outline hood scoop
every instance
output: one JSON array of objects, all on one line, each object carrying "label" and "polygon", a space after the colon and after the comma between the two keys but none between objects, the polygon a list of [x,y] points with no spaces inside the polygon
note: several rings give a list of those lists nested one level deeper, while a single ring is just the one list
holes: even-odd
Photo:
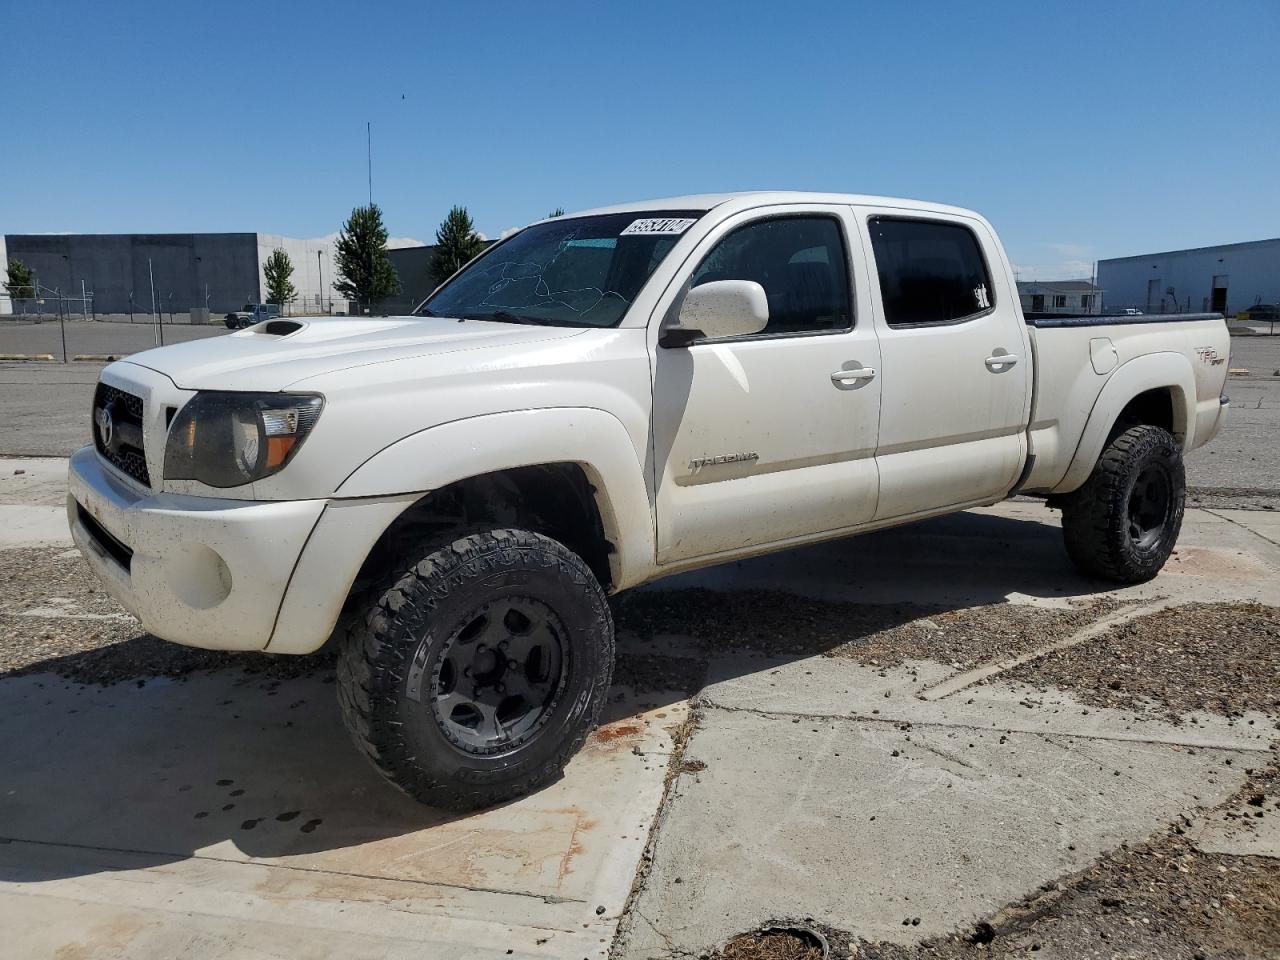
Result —
[{"label": "hood scoop", "polygon": [[298,332],[305,328],[306,324],[293,320],[278,319],[269,321],[257,328],[254,332],[265,335],[281,337],[286,337]]}]

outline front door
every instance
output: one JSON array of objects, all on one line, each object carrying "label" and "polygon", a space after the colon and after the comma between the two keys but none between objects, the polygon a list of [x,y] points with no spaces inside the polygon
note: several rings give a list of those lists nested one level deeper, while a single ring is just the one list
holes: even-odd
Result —
[{"label": "front door", "polygon": [[897,215],[892,211],[867,211],[863,222],[873,255],[883,379],[877,460],[881,489],[876,519],[890,519],[1004,496],[1015,482],[1025,457],[1031,359],[1021,311],[993,235],[981,222],[962,217]]},{"label": "front door", "polygon": [[760,282],[768,297],[770,320],[759,335],[693,342],[686,347],[654,348],[653,433],[659,563],[672,563],[859,525],[874,517],[878,487],[874,455],[881,388],[879,349],[870,315],[861,245],[849,207],[805,205],[768,208],[730,218],[709,235],[690,259],[689,287],[717,280],[739,279]]}]

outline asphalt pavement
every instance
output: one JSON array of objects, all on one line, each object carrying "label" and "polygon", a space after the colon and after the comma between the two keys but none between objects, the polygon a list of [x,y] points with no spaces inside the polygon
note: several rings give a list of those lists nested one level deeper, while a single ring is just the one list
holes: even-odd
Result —
[{"label": "asphalt pavement", "polygon": [[[1187,459],[1188,484],[1200,505],[1251,509],[1280,501],[1280,337],[1234,337],[1230,368],[1249,372],[1229,377],[1226,390],[1233,402],[1226,427],[1214,441]],[[90,440],[88,412],[101,363],[0,362],[0,407],[7,415],[0,424],[0,456],[66,456]],[[76,322],[67,324],[71,353],[120,355],[152,348],[155,335],[151,326]],[[19,353],[60,353],[58,324],[29,325],[0,322],[0,355]],[[173,341],[226,334],[224,327],[165,327],[164,335]]]}]

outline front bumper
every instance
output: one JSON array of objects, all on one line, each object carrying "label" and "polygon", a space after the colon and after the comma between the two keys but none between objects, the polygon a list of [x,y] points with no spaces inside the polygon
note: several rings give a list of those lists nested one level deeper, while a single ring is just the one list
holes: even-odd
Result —
[{"label": "front bumper", "polygon": [[327,500],[263,502],[143,492],[103,463],[92,446],[81,449],[70,459],[67,508],[72,537],[107,590],[141,621],[146,630],[163,639],[196,647],[227,650],[261,650],[268,646],[292,572],[310,535],[325,509]]}]

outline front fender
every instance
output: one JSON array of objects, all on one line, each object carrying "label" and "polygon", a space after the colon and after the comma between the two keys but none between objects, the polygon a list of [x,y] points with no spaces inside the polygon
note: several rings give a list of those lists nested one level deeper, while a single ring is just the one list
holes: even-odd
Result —
[{"label": "front fender", "polygon": [[432,427],[399,440],[368,459],[337,487],[335,498],[389,497],[409,493],[423,494],[461,480],[504,469],[550,463],[575,463],[583,468],[592,486],[606,536],[616,546],[610,560],[616,590],[642,582],[654,564],[654,520],[642,464],[623,424],[614,415],[596,408],[567,407],[517,411],[472,417]]},{"label": "front fender", "polygon": [[1066,493],[1078,489],[1088,478],[1100,456],[1116,421],[1126,405],[1140,394],[1153,389],[1169,389],[1172,395],[1173,431],[1180,437],[1183,453],[1189,452],[1194,442],[1193,430],[1188,427],[1195,424],[1195,375],[1188,358],[1180,353],[1170,351],[1143,355],[1124,363],[1109,378],[1096,399],[1067,472],[1052,493]]}]

